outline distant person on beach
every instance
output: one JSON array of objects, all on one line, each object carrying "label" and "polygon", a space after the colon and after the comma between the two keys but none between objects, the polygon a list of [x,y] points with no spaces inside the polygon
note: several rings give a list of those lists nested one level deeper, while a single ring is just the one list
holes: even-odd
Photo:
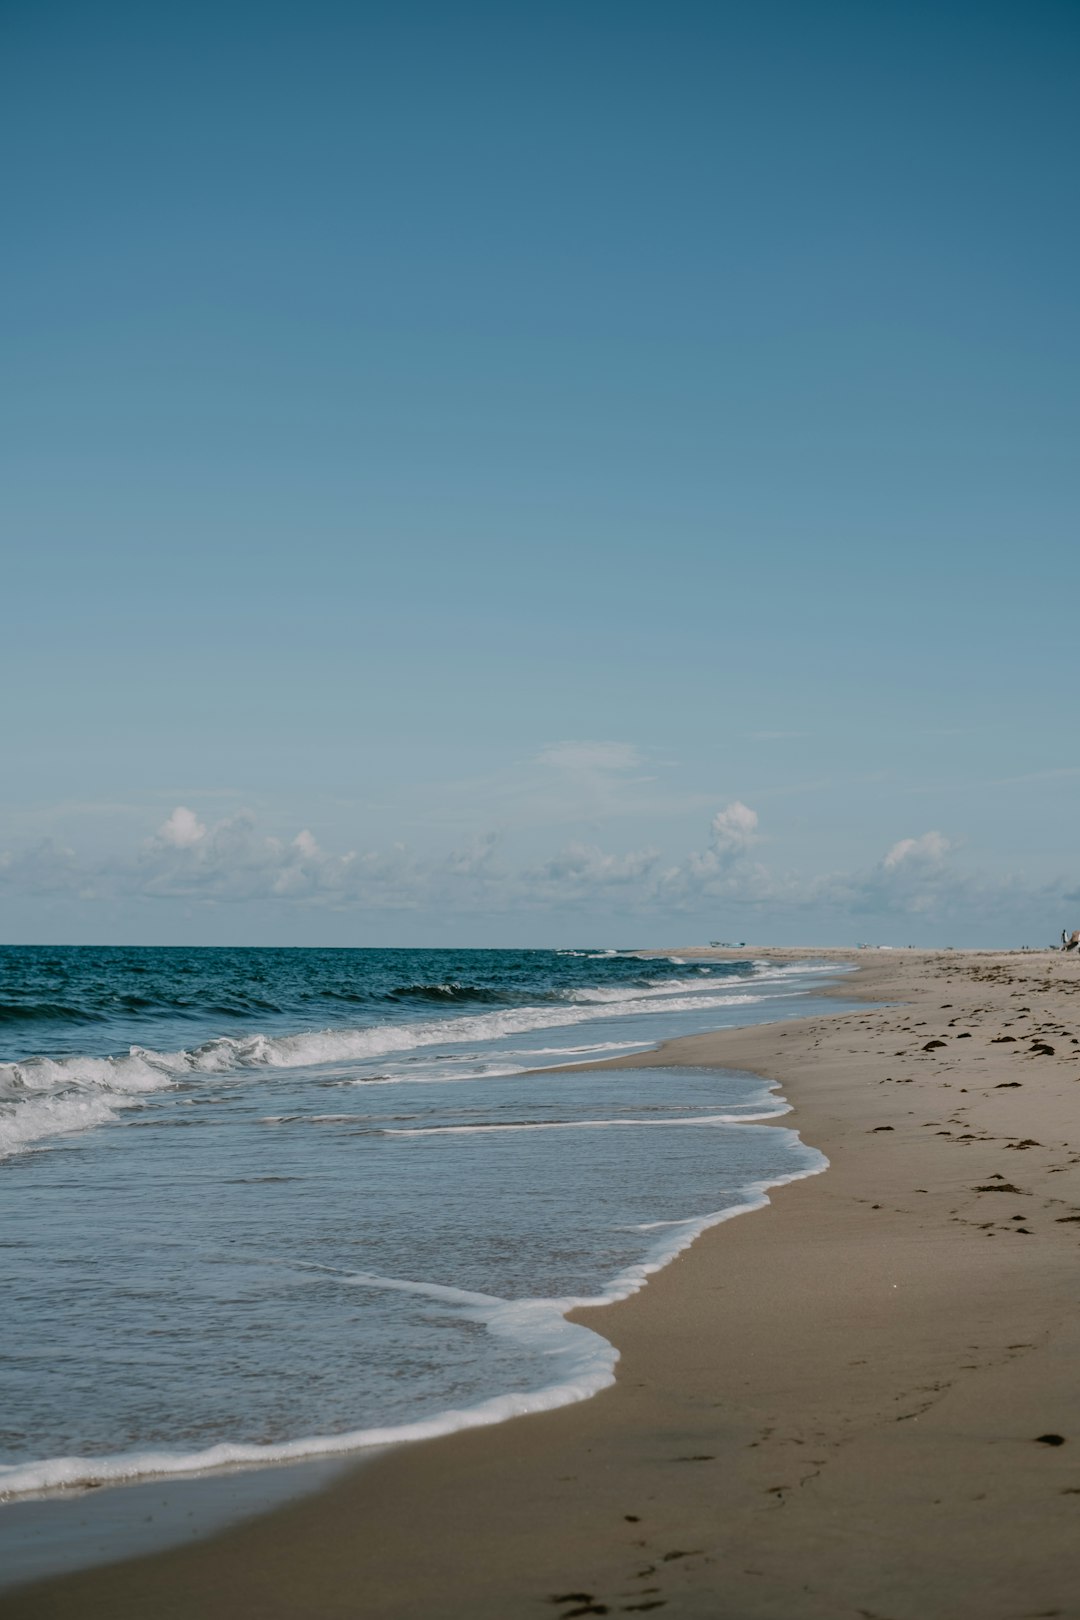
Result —
[{"label": "distant person on beach", "polygon": [[1080,949],[1080,930],[1076,930],[1072,934],[1067,936],[1063,929],[1061,937],[1062,941],[1062,951],[1072,951]]}]

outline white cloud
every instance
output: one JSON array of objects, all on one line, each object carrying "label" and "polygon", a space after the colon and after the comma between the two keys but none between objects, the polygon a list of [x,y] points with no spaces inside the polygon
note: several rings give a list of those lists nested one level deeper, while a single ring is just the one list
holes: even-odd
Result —
[{"label": "white cloud", "polygon": [[667,901],[689,910],[708,898],[725,897],[749,900],[761,898],[775,881],[765,867],[748,861],[749,852],[758,839],[759,818],[756,811],[736,799],[714,815],[710,827],[709,847],[703,851],[690,851],[683,862],[663,872],[659,888]]},{"label": "white cloud", "polygon": [[755,812],[737,800],[714,817],[709,848],[690,852],[681,862],[657,875],[653,905],[690,914],[718,905],[744,908],[748,916],[788,919],[792,913],[807,914],[809,932],[820,918],[877,918],[883,925],[891,918],[930,919],[943,925],[1003,921],[1027,911],[1052,913],[1064,896],[1065,882],[1033,886],[1020,877],[992,877],[959,868],[951,859],[956,845],[937,830],[897,841],[874,866],[810,877],[769,867],[750,856],[760,826]]},{"label": "white cloud", "polygon": [[178,805],[159,829],[157,836],[163,843],[179,848],[188,848],[205,838],[207,830],[192,811],[183,805]]},{"label": "white cloud", "polygon": [[649,849],[634,851],[621,855],[606,852],[595,846],[573,841],[541,866],[522,874],[522,885],[526,892],[534,885],[546,891],[588,892],[613,886],[640,885],[646,881],[654,870],[659,860],[659,852]]},{"label": "white cloud", "polygon": [[928,831],[919,837],[900,840],[892,846],[883,859],[882,866],[887,871],[893,870],[903,863],[933,864],[942,861],[952,847],[950,841],[937,831]]},{"label": "white cloud", "polygon": [[710,845],[715,854],[725,860],[737,858],[745,854],[756,840],[759,821],[757,813],[737,799],[714,816],[711,826]]},{"label": "white cloud", "polygon": [[288,841],[258,833],[254,819],[247,811],[220,820],[208,827],[187,807],[178,806],[152,839],[145,842],[134,869],[117,872],[123,886],[150,895],[226,900],[283,897],[306,900],[343,891],[356,857],[354,851],[339,856],[325,853],[307,828]]},{"label": "white cloud", "polygon": [[400,842],[379,850],[326,851],[308,827],[287,838],[263,832],[248,811],[205,823],[186,805],[178,805],[154,835],[126,855],[86,862],[52,839],[0,856],[0,888],[12,894],[82,897],[92,902],[135,898],[212,905],[258,902],[356,912],[423,912],[447,917],[608,906],[644,918],[704,917],[742,907],[741,928],[803,913],[809,938],[819,918],[865,919],[922,918],[950,924],[1025,915],[1053,917],[1077,879],[1033,886],[1017,876],[991,878],[957,866],[953,841],[937,830],[900,839],[872,866],[808,877],[767,865],[753,855],[761,837],[758,813],[741,800],[732,800],[712,816],[707,844],[665,864],[656,849],[607,850],[597,841],[572,839],[546,859],[516,866],[502,859],[502,837],[490,831],[442,854],[420,854]]}]

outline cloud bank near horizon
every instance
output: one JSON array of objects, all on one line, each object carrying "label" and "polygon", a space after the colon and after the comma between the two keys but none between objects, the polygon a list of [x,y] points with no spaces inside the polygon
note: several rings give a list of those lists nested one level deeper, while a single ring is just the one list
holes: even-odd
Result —
[{"label": "cloud bank near horizon", "polygon": [[810,930],[816,918],[904,919],[955,924],[982,922],[1020,912],[1047,912],[1051,920],[1076,887],[1075,878],[1031,886],[1020,876],[990,877],[957,864],[955,842],[933,828],[894,842],[872,866],[809,876],[776,868],[759,856],[766,836],[756,810],[734,799],[713,814],[704,846],[671,863],[652,847],[615,851],[582,841],[568,841],[540,863],[511,863],[501,835],[492,830],[439,854],[421,854],[402,841],[373,850],[326,851],[307,827],[288,839],[270,835],[246,809],[211,821],[186,804],[177,804],[156,831],[126,853],[90,861],[52,838],[0,854],[0,894],[75,898],[84,905],[133,899],[198,907],[262,904],[284,914],[299,908],[349,913],[408,914],[436,909],[447,916],[494,916],[528,912],[586,920],[590,913],[617,912],[644,920],[735,913],[745,919],[799,913]]}]

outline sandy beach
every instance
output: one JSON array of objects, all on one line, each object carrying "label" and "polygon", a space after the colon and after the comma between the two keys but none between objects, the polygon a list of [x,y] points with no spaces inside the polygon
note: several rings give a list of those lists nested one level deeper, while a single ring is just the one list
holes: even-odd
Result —
[{"label": "sandy beach", "polygon": [[865,1010],[681,1040],[618,1064],[698,1064],[748,1070],[779,1082],[794,1111],[783,1120],[829,1156],[828,1172],[774,1191],[770,1207],[714,1228],[630,1301],[582,1315],[621,1350],[617,1384],[587,1403],[397,1450],[353,1471],[324,1491],[187,1547],[35,1584],[0,1598],[0,1613],[12,1620],[70,1617],[465,1617],[474,1620],[651,1612],[723,1620],[1009,1620],[1080,1616],[1080,969],[1077,957],[1048,954],[756,951],[751,954],[857,961],[842,990],[866,999]]}]

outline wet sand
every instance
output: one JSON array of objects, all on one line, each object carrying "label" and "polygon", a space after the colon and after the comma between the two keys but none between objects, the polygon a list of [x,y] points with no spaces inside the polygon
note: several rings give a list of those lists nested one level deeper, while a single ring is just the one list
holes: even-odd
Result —
[{"label": "wet sand", "polygon": [[[590,1402],[398,1450],[355,1470],[325,1491],[195,1544],[29,1586],[0,1598],[0,1614],[13,1620],[101,1617],[467,1617],[472,1620],[649,1612],[717,1620],[1027,1620],[1080,1613],[1080,961],[1055,954],[757,952],[753,956],[835,956],[860,963],[841,991],[868,999],[865,1011],[670,1042],[658,1061],[744,1068],[780,1081],[796,1112],[783,1119],[832,1160],[828,1173],[774,1191],[770,1207],[714,1228],[632,1300],[581,1316],[621,1349],[618,1383]],[[616,1063],[658,1063],[654,1052]]]}]

